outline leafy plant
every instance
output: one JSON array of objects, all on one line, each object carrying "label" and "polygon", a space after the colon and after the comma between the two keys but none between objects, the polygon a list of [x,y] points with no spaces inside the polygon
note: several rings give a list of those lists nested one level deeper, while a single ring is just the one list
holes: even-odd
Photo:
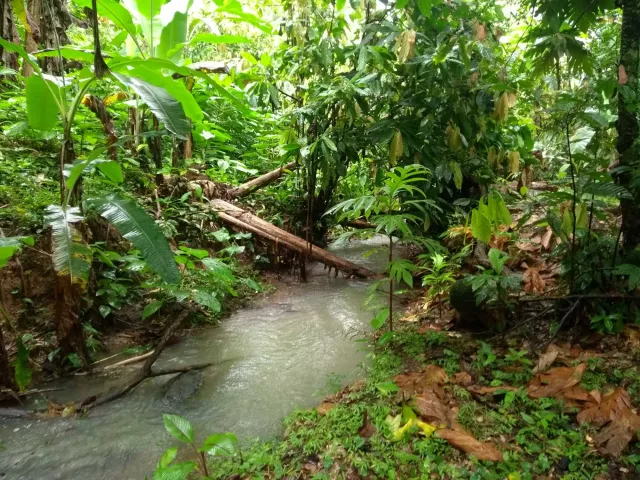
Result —
[{"label": "leafy plant", "polygon": [[[362,216],[373,223],[375,227],[370,230],[376,233],[383,233],[388,238],[389,246],[389,259],[385,271],[389,273],[386,282],[389,286],[389,299],[388,308],[380,310],[372,322],[373,328],[379,328],[388,320],[390,330],[393,330],[393,307],[394,285],[402,282],[413,288],[413,272],[417,269],[411,262],[393,259],[393,240],[394,236],[410,242],[414,237],[409,224],[417,224],[421,221],[427,221],[430,209],[438,209],[432,200],[426,198],[426,194],[415,184],[427,184],[430,173],[424,166],[415,164],[404,167],[396,167],[387,173],[383,186],[372,195],[368,195],[342,202],[329,209],[324,215],[340,213],[339,219],[356,219]],[[407,210],[413,207],[423,213],[425,217],[421,218]],[[382,282],[377,282],[369,291],[374,292]],[[411,199],[416,196],[423,198]]]},{"label": "leafy plant", "polygon": [[209,477],[209,472],[207,461],[207,456],[214,457],[222,455],[229,456],[241,455],[240,447],[236,436],[231,433],[214,434],[206,438],[200,447],[196,446],[193,427],[189,421],[177,415],[163,414],[165,428],[169,434],[178,439],[181,443],[188,444],[194,452],[198,463],[190,461],[182,462],[174,462],[178,452],[178,448],[171,448],[165,451],[154,472],[154,478],[170,478],[174,480],[187,480],[194,471],[199,470],[202,476]]}]

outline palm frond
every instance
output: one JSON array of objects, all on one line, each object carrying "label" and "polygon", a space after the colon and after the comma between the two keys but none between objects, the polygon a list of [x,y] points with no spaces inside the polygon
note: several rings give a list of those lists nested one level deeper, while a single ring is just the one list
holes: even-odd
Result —
[{"label": "palm frond", "polygon": [[117,194],[110,194],[104,197],[88,199],[86,203],[96,209],[103,217],[116,226],[122,235],[138,249],[151,269],[161,276],[166,283],[179,283],[180,275],[172,252],[169,245],[160,228],[148,214],[132,200],[124,198]]}]

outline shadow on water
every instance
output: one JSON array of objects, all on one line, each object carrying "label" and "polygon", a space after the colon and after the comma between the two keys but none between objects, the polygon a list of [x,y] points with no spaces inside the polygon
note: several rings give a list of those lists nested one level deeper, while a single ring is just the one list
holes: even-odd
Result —
[{"label": "shadow on water", "polygon": [[[254,306],[236,312],[215,328],[200,330],[164,351],[157,363],[158,368],[212,362],[214,367],[176,377],[157,377],[146,381],[122,399],[95,409],[87,418],[69,418],[0,420],[0,478],[16,480],[55,479],[140,479],[151,473],[161,453],[175,442],[163,428],[162,413],[177,413],[193,422],[199,441],[214,432],[231,431],[246,441],[255,438],[269,438],[282,433],[282,418],[296,407],[308,408],[318,403],[325,394],[325,388],[330,375],[353,379],[362,373],[361,366],[366,357],[363,344],[354,342],[354,336],[369,329],[371,314],[361,309],[369,282],[328,276],[321,265],[313,265],[307,284],[285,284],[275,293]],[[74,377],[62,379],[54,385],[65,389],[51,395],[54,400],[62,402],[84,398],[123,381],[122,371],[118,377]],[[335,253],[372,269],[381,270],[386,262],[387,248],[365,258],[365,252],[384,243],[383,237],[365,241],[352,242]]]}]

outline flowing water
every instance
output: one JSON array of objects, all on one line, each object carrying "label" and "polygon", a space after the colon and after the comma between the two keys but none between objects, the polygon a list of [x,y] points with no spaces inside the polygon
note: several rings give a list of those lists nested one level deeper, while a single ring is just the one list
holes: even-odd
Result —
[{"label": "flowing water", "polygon": [[[254,305],[236,312],[216,327],[198,330],[176,345],[167,348],[155,364],[160,368],[210,362],[214,365],[200,372],[149,379],[123,398],[95,409],[85,418],[0,419],[0,478],[15,480],[93,479],[141,479],[151,473],[162,451],[175,443],[163,428],[162,413],[175,413],[188,418],[196,427],[196,436],[200,441],[213,432],[233,431],[243,442],[256,438],[266,439],[282,434],[282,418],[296,407],[307,408],[318,403],[327,392],[327,383],[332,379],[353,379],[362,373],[361,366],[366,359],[365,344],[354,340],[368,330],[371,314],[362,309],[368,282],[328,276],[321,265],[312,265],[307,284],[290,283],[280,286],[277,292]],[[137,369],[137,365],[113,377],[96,376],[64,378],[46,387],[63,387],[61,392],[51,392],[51,398],[60,402],[82,399],[123,381]],[[379,270],[385,265],[387,252],[383,250],[367,257],[365,253],[382,244],[383,239],[353,242],[335,253],[374,270]]]}]

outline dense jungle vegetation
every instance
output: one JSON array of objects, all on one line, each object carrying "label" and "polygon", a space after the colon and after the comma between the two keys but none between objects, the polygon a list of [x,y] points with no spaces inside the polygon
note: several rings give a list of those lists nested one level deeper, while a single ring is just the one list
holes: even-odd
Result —
[{"label": "dense jungle vegetation", "polygon": [[[63,405],[54,402],[39,416],[88,416],[102,403],[116,401],[149,377],[205,368],[153,369],[153,363],[184,327],[214,325],[257,294],[267,295],[285,274],[305,282],[309,262],[325,263],[331,274],[372,279],[365,308],[371,311],[370,350],[365,379],[336,389],[318,408],[296,411],[286,418],[284,438],[248,444],[231,433],[203,432],[180,415],[165,414],[167,450],[152,476],[156,479],[219,478],[408,478],[537,479],[638,478],[640,467],[638,440],[640,393],[640,160],[639,125],[640,0],[283,0],[271,3],[233,0],[0,0],[0,401],[12,408],[45,391],[48,379],[99,371],[105,358],[144,360],[132,381],[98,396]],[[390,262],[378,275],[325,249],[382,234]],[[129,341],[125,346],[114,340],[125,331]]]}]

